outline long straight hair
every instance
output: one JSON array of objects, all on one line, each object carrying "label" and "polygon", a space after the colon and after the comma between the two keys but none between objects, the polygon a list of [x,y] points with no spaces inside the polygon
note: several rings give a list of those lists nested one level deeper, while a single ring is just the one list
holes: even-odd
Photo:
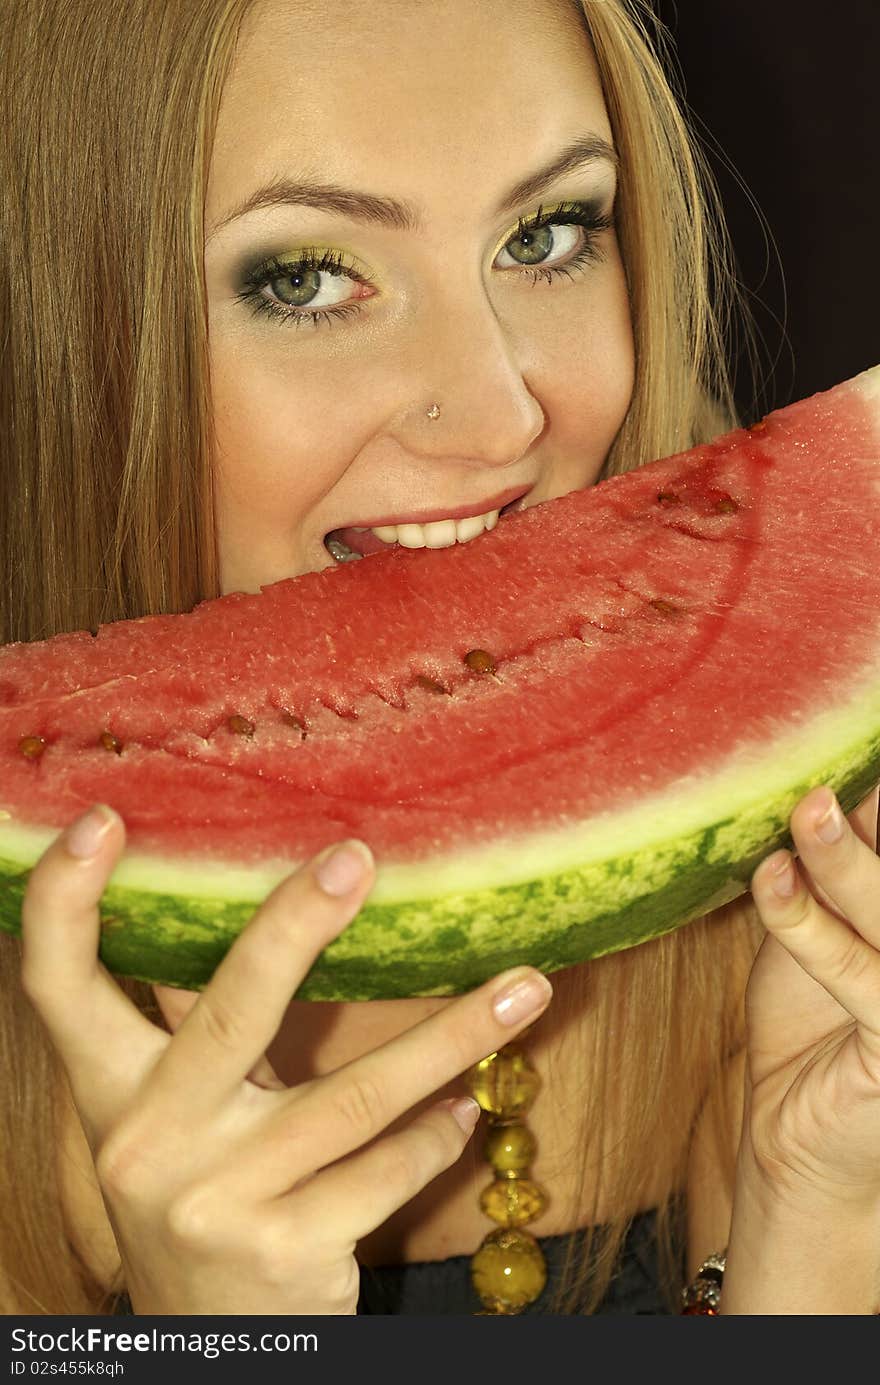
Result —
[{"label": "long straight hair", "polygon": [[[184,610],[219,591],[213,508],[203,210],[207,173],[221,95],[250,0],[6,0],[0,15],[0,323],[0,435],[3,451],[3,503],[0,509],[0,642],[34,639],[151,612]],[[569,1312],[576,1291],[594,1308],[607,1287],[626,1228],[657,1166],[667,1171],[658,1221],[670,1306],[680,1263],[682,1190],[690,1130],[707,1100],[720,1150],[730,1118],[721,1077],[727,1059],[743,1043],[742,994],[758,931],[754,911],[735,906],[655,941],[559,976],[554,1014],[582,1027],[593,1080],[583,1096],[581,1176],[621,1214],[586,1234],[554,1309]],[[651,13],[628,0],[582,0],[622,164],[618,224],[635,325],[636,385],[630,410],[605,467],[620,472],[713,435],[734,422],[718,313],[709,300],[728,285],[727,252],[703,171],[647,32]],[[0,1065],[0,1306],[6,1313],[85,1314],[111,1311],[119,1284],[99,1285],[72,1248],[58,1190],[60,1096],[67,1090],[63,1069],[20,983],[20,942],[0,935]],[[156,1023],[164,1026],[149,986],[123,978],[121,988]],[[602,1116],[614,1107],[616,1148],[605,1148]],[[551,1085],[572,1084],[578,1073],[550,1072]]]}]

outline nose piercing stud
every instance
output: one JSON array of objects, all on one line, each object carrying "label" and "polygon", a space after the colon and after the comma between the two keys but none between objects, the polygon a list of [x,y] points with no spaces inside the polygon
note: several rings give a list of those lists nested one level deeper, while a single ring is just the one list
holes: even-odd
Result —
[{"label": "nose piercing stud", "polygon": [[437,403],[432,403],[426,412],[427,419],[435,420],[439,418],[441,410]]}]

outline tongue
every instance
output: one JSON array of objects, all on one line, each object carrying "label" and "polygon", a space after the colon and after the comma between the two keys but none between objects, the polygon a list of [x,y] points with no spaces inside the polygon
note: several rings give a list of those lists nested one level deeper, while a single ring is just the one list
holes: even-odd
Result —
[{"label": "tongue", "polygon": [[367,556],[387,549],[396,545],[386,543],[378,538],[371,530],[360,530],[353,528],[342,528],[331,533],[328,537],[337,538],[351,550],[363,556]]}]

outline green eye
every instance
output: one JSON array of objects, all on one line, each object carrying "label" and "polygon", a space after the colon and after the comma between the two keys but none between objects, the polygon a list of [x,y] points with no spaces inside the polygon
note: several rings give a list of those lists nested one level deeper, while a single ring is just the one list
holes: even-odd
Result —
[{"label": "green eye", "polygon": [[541,224],[521,224],[516,235],[506,242],[501,251],[497,263],[498,268],[506,269],[518,267],[524,269],[534,267],[544,272],[550,272],[567,263],[578,252],[578,248],[589,244],[589,232],[579,224],[558,220]]},{"label": "green eye", "polygon": [[518,263],[525,265],[540,264],[554,248],[554,229],[551,225],[525,230],[507,242],[504,248],[511,257]]},{"label": "green eye", "polygon": [[311,302],[321,289],[321,271],[313,268],[308,268],[275,277],[269,281],[273,291],[283,303],[296,307],[305,307]]},{"label": "green eye", "polygon": [[235,297],[252,304],[254,313],[264,313],[283,322],[294,324],[309,322],[317,327],[319,321],[330,322],[334,316],[343,316],[360,310],[360,300],[371,297],[372,281],[344,259],[342,252],[314,247],[304,247],[289,258],[275,255],[259,263],[243,275],[241,291]]}]

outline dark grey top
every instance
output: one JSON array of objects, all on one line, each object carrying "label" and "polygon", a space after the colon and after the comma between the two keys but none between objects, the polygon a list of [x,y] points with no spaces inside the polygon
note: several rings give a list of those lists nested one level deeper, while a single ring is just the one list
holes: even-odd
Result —
[{"label": "dark grey top", "polygon": [[[458,1256],[442,1261],[376,1268],[361,1266],[358,1315],[472,1315],[480,1312],[481,1305],[471,1285],[469,1256]],[[631,1315],[667,1315],[670,1310],[660,1293],[655,1236],[655,1212],[647,1211],[634,1217],[622,1250],[620,1266],[597,1312],[604,1314]],[[548,1270],[547,1284],[540,1298],[525,1309],[525,1313],[544,1314],[561,1274],[569,1241],[576,1233],[540,1239]],[[115,1310],[117,1314],[131,1314],[131,1304],[123,1294]]]},{"label": "dark grey top", "polygon": [[[456,1256],[443,1261],[377,1268],[361,1267],[358,1314],[445,1315],[472,1315],[481,1311],[481,1304],[471,1284],[469,1256]],[[603,1314],[636,1315],[665,1315],[670,1311],[660,1293],[655,1238],[655,1212],[647,1211],[634,1218],[622,1250],[620,1266],[598,1311]],[[539,1239],[548,1269],[547,1283],[540,1297],[524,1310],[524,1314],[545,1314],[561,1275],[569,1242],[577,1233]]]}]

